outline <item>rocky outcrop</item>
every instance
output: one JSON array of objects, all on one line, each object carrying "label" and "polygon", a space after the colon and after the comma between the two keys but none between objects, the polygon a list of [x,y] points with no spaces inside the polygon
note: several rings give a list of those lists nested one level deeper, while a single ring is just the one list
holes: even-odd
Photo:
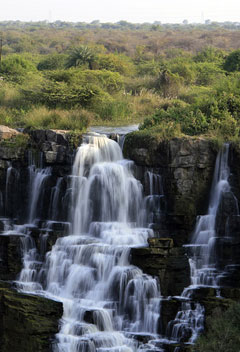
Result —
[{"label": "rocky outcrop", "polygon": [[4,140],[9,139],[19,134],[20,133],[16,130],[3,125],[0,125],[0,140]]},{"label": "rocky outcrop", "polygon": [[[124,147],[124,153],[126,157],[132,159],[137,165],[138,169],[136,173],[144,184],[144,173],[150,169],[157,173],[161,174],[166,202],[166,219],[165,223],[168,231],[173,239],[176,245],[181,245],[188,242],[196,220],[196,216],[205,213],[207,206],[217,152],[212,142],[201,138],[174,138],[170,140],[160,141],[155,137],[146,135],[139,132],[134,132],[126,136]],[[147,186],[145,183],[145,190]]]},{"label": "rocky outcrop", "polygon": [[142,269],[146,273],[153,276],[158,277],[161,289],[161,294],[164,296],[171,296],[180,295],[185,287],[187,287],[190,283],[190,270],[187,256],[184,249],[173,247],[173,240],[165,238],[151,238],[149,241],[149,247],[143,248],[131,248],[131,262]]},{"label": "rocky outcrop", "polygon": [[54,339],[54,335],[58,332],[58,322],[62,315],[63,311],[61,303],[41,297],[22,294],[14,290],[8,284],[0,282],[0,352],[31,352],[35,351],[42,352],[49,352],[51,349],[51,345]]},{"label": "rocky outcrop", "polygon": [[73,133],[69,133],[69,131],[57,130],[33,130],[29,132],[33,144],[37,149],[43,153],[45,162],[50,165],[57,164],[63,164],[68,165],[72,163],[72,158],[73,150],[75,145],[80,145],[81,141],[81,136]]},{"label": "rocky outcrop", "polygon": [[0,235],[0,280],[15,280],[20,272],[22,267],[22,249],[21,251],[22,245],[21,238],[24,235],[15,234],[17,235],[11,234],[13,235]]},{"label": "rocky outcrop", "polygon": [[[42,197],[42,202],[47,205],[42,207],[42,218],[48,218],[48,209],[51,199],[51,193],[58,177],[63,178],[60,186],[61,198],[63,197],[68,185],[68,176],[71,171],[73,158],[76,148],[81,142],[81,135],[59,130],[30,130],[23,133],[13,130],[9,139],[0,140],[0,215],[19,219],[19,221],[27,221],[28,211],[27,207],[29,195],[30,176],[28,166],[34,164],[38,167],[51,167],[51,174],[45,181],[45,191]],[[66,220],[67,214],[66,210],[60,209],[59,220]]]}]

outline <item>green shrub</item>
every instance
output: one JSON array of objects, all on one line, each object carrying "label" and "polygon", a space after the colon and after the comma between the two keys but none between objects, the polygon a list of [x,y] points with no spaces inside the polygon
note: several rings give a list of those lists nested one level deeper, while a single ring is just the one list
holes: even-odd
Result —
[{"label": "green shrub", "polygon": [[18,135],[11,137],[13,138],[2,140],[0,141],[0,145],[5,147],[12,148],[17,148],[15,149],[23,148],[23,149],[27,148],[27,146],[29,142],[30,138],[28,134],[24,134],[20,133],[22,134],[16,134]]},{"label": "green shrub", "polygon": [[106,99],[101,101],[100,102],[93,105],[93,109],[99,116],[102,120],[114,121],[119,120],[123,120],[129,116],[132,112],[132,110],[128,100],[126,99],[114,98],[116,99]]},{"label": "green shrub", "polygon": [[17,83],[21,83],[25,80],[27,72],[35,71],[36,69],[34,65],[33,65],[31,61],[24,58],[20,55],[14,54],[15,55],[10,55],[5,58],[2,62],[0,68],[0,73],[7,81],[11,81]]},{"label": "green shrub", "polygon": [[20,109],[4,107],[0,107],[0,124],[3,125],[9,126],[13,128],[22,127],[24,127],[23,121],[24,111]]},{"label": "green shrub", "polygon": [[161,72],[159,76],[155,81],[152,88],[154,89],[161,94],[165,98],[177,98],[178,95],[182,84],[183,84],[183,78],[178,75],[179,74],[174,74],[167,70],[165,70]]},{"label": "green shrub", "polygon": [[38,63],[37,68],[37,69],[41,71],[46,70],[50,70],[63,69],[65,66],[67,55],[63,54],[54,54],[46,56]]},{"label": "green shrub", "polygon": [[227,57],[224,63],[223,68],[227,71],[229,72],[240,71],[240,49],[239,49],[230,53]]},{"label": "green shrub", "polygon": [[195,345],[192,349],[193,352],[239,352],[240,340],[240,303],[234,303],[224,312],[219,309],[214,310],[211,317],[207,318],[206,325],[206,331],[203,335],[199,337]]},{"label": "green shrub", "polygon": [[77,84],[69,86],[66,82],[56,82],[48,80],[45,80],[37,85],[33,84],[32,86],[26,86],[22,88],[22,92],[25,98],[29,103],[34,104],[42,104],[52,108],[60,107],[65,108],[71,108],[75,106],[80,106],[85,107],[91,105],[91,99],[94,97],[102,94],[102,90],[97,86],[92,84],[80,85]]},{"label": "green shrub", "polygon": [[137,69],[137,73],[139,76],[143,76],[147,75],[154,76],[159,75],[160,72],[162,68],[161,66],[162,66],[160,62],[156,62],[153,58],[153,60],[140,62],[137,66],[136,69]]},{"label": "green shrub", "polygon": [[222,62],[224,58],[225,54],[222,50],[216,48],[214,47],[208,46],[206,47],[197,53],[193,58],[195,62]]},{"label": "green shrub", "polygon": [[120,73],[120,74],[128,76],[128,75],[132,76],[135,72],[135,68],[133,62],[126,56],[122,54],[118,54],[118,55],[109,53],[111,54],[98,54],[96,58],[96,67],[100,70],[104,70],[116,72]]},{"label": "green shrub", "polygon": [[83,109],[77,109],[67,111],[58,109],[50,110],[44,107],[40,107],[32,110],[27,113],[24,117],[24,123],[26,127],[37,128],[51,129],[74,130],[85,131],[94,117],[94,114]]},{"label": "green shrub", "polygon": [[82,86],[92,84],[110,93],[119,92],[123,87],[123,79],[121,75],[117,72],[113,72],[104,70],[88,70],[76,69],[74,68],[69,70],[64,70],[46,71],[44,76],[48,79],[55,82],[63,82],[69,84],[69,90],[74,85],[80,85]]},{"label": "green shrub", "polygon": [[185,63],[178,63],[180,64],[175,64],[171,66],[171,72],[175,74],[177,74],[184,79],[184,83],[188,85],[194,82],[196,82],[195,81],[197,74],[194,65],[192,65]]},{"label": "green shrub", "polygon": [[196,84],[199,85],[205,86],[210,85],[214,83],[219,79],[225,76],[223,71],[217,64],[209,62],[200,62],[196,64],[196,70],[197,74],[196,79]]}]

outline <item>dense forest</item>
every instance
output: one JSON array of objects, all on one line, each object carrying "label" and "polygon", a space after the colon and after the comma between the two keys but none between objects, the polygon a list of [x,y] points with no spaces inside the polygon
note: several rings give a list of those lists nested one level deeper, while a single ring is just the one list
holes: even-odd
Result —
[{"label": "dense forest", "polygon": [[223,139],[235,139],[240,135],[240,23],[212,23],[207,20],[205,25],[183,24],[167,24],[163,25],[159,22],[140,24],[133,24],[123,21],[114,24],[95,21],[90,24],[82,23],[69,23],[58,21],[54,23],[40,22],[25,23],[17,22],[0,22],[1,53],[0,70],[0,124],[8,125],[17,128],[52,128],[78,130],[84,130],[90,125],[141,123],[140,128],[143,133],[153,133],[166,138],[183,134],[192,135],[206,135]]}]

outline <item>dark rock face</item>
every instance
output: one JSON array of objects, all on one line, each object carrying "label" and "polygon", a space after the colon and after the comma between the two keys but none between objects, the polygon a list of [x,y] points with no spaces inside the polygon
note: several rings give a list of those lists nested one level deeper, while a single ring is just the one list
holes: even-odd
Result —
[{"label": "dark rock face", "polygon": [[41,297],[34,296],[18,293],[8,285],[0,283],[0,352],[31,352],[35,351],[44,352],[48,352],[51,350],[51,346],[54,336],[58,331],[58,321],[61,317],[63,312],[61,303]]},{"label": "dark rock face", "polygon": [[[47,167],[51,167],[51,174],[45,181],[44,192],[41,197],[42,207],[42,211],[41,218],[46,219],[48,218],[49,205],[51,200],[51,192],[56,183],[57,178],[61,177],[64,179],[61,184],[61,192],[60,197],[63,198],[68,182],[67,177],[71,171],[73,158],[75,151],[72,135],[65,131],[45,130],[35,130],[29,132],[28,143],[18,147],[14,143],[14,134],[11,138],[12,144],[10,148],[7,144],[0,144],[0,216],[6,216],[12,218],[17,218],[21,222],[27,222],[29,210],[27,207],[29,196],[29,192],[30,176],[28,167],[32,164],[32,159],[37,167],[42,166]],[[63,209],[59,209],[58,220],[66,221],[67,212]],[[80,136],[74,137],[80,144],[81,140]]]},{"label": "dark rock face", "polygon": [[217,153],[212,142],[200,138],[196,139],[190,138],[177,138],[167,141],[158,141],[152,137],[146,140],[136,133],[131,133],[126,137],[124,147],[124,153],[126,157],[132,159],[137,164],[138,170],[136,174],[144,183],[144,173],[147,169],[151,168],[162,175],[165,199],[166,197],[166,225],[168,230],[173,238],[176,245],[181,245],[189,242],[195,221],[197,215],[205,213],[208,202],[209,192],[211,185],[215,162]]},{"label": "dark rock face", "polygon": [[[43,152],[45,161],[49,165],[58,164],[62,164],[71,165],[73,148],[71,141],[71,135],[67,131],[57,130],[34,130],[30,132],[30,136],[37,149]],[[78,139],[78,145],[81,141],[80,135]]]},{"label": "dark rock face", "polygon": [[161,294],[164,296],[169,296],[180,295],[185,287],[189,286],[190,282],[190,270],[187,256],[183,248],[173,248],[173,243],[172,239],[163,239],[155,238],[150,240],[150,248],[131,248],[131,262],[142,269],[146,273],[153,276],[158,277],[161,289]]},{"label": "dark rock face", "polygon": [[[124,148],[125,156],[136,162],[135,175],[142,182],[146,196],[151,194],[150,180],[146,176],[149,171],[161,177],[164,195],[153,200],[149,207],[152,213],[152,227],[156,237],[149,239],[149,248],[131,248],[131,263],[141,268],[146,273],[159,278],[162,296],[179,296],[190,283],[190,270],[186,251],[182,245],[189,242],[197,215],[206,213],[217,151],[209,140],[188,138],[177,138],[167,141],[159,141],[155,138],[143,139],[133,133],[126,137]],[[28,149],[0,147],[0,192],[3,202],[0,201],[0,215],[16,218],[19,223],[27,218],[28,210],[26,206],[29,195],[29,176],[28,169],[29,149],[35,159],[52,169],[51,175],[47,177],[41,197],[41,221],[35,226],[28,229],[42,260],[46,252],[50,250],[58,238],[67,234],[70,195],[66,192],[71,181],[69,175],[71,170],[74,152],[72,140],[64,131],[44,130],[29,131],[30,137]],[[62,314],[61,304],[39,297],[23,295],[6,286],[0,286],[0,351],[27,351],[49,351],[52,337],[58,331],[58,320]],[[207,315],[211,314],[214,307],[225,309],[233,299],[239,299],[240,275],[240,218],[237,214],[237,202],[230,191],[222,198],[217,218],[219,236],[216,240],[216,253],[219,269],[226,267],[230,274],[221,278],[221,285],[232,287],[221,290],[222,299],[216,298],[216,290],[211,288],[195,290],[192,295],[192,300],[203,303]],[[0,235],[0,280],[15,280],[21,269],[22,263],[22,238],[18,234],[9,236]],[[166,332],[168,322],[174,320],[182,302],[176,297],[169,299],[163,298],[161,310],[161,331]],[[233,192],[240,200],[240,151],[235,147],[231,147],[231,162]],[[59,199],[65,200],[58,205],[58,211],[51,225],[46,227],[45,220],[49,218],[49,205],[53,197],[52,191],[58,179],[62,178],[59,188]],[[167,351],[189,351],[190,347],[183,344],[165,345]],[[84,319],[88,322],[94,322],[92,311],[88,310]],[[224,237],[227,232],[234,234],[234,241],[229,241]],[[156,195],[162,191],[156,185]],[[0,230],[3,231],[3,222],[0,220]],[[8,177],[8,187],[5,186]]]},{"label": "dark rock face", "polygon": [[6,236],[4,235],[0,235],[0,280],[15,280],[17,276],[20,272],[22,267],[22,256],[21,247],[22,243],[21,242],[21,236],[17,235]]}]

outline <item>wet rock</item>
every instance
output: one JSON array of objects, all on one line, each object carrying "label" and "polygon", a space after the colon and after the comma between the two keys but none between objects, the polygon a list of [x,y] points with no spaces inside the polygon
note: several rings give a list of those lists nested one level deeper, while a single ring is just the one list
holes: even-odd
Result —
[{"label": "wet rock", "polygon": [[30,352],[34,351],[45,352],[49,352],[54,335],[58,332],[58,323],[63,313],[62,304],[42,297],[33,296],[19,293],[4,284],[0,284],[0,326],[1,352]]},{"label": "wet rock", "polygon": [[231,192],[223,192],[221,198],[217,213],[216,222],[217,226],[216,230],[218,234],[218,236],[224,236],[228,231],[230,236],[231,232],[227,229],[228,218],[230,217],[238,215],[238,205],[237,200],[233,193]]},{"label": "wet rock", "polygon": [[215,298],[217,294],[217,290],[212,287],[199,287],[192,290],[191,291],[191,299],[195,301],[201,301],[205,299],[211,298]]},{"label": "wet rock", "polygon": [[[180,295],[185,287],[187,287],[190,283],[190,271],[188,259],[183,248],[155,248],[152,247],[148,248],[131,248],[131,263],[141,268],[145,273],[146,273],[159,278],[161,290],[162,295],[167,296]],[[170,245],[172,243],[170,240]]]},{"label": "wet rock", "polygon": [[167,352],[191,352],[192,350],[192,346],[188,344],[180,343],[170,343],[168,344],[163,344],[164,351]]},{"label": "wet rock", "polygon": [[173,240],[170,238],[161,238],[153,237],[148,239],[149,247],[158,248],[167,248],[169,249],[173,247]]},{"label": "wet rock", "polygon": [[[166,203],[165,211],[166,219],[169,216],[170,233],[174,240],[175,245],[181,245],[189,242],[192,231],[198,214],[202,214],[206,212],[216,156],[217,154],[212,142],[199,138],[174,138],[168,141],[159,141],[157,137],[139,132],[134,132],[126,136],[124,147],[124,152],[127,157],[135,161],[140,170],[149,168],[154,170],[161,175]],[[144,189],[148,190],[148,185],[145,185]],[[177,217],[179,221],[175,221]]]},{"label": "wet rock", "polygon": [[22,245],[21,238],[25,235],[18,234],[13,235],[0,235],[0,280],[15,280],[20,272],[22,267]]},{"label": "wet rock", "polygon": [[226,227],[226,235],[230,235],[235,238],[240,238],[240,215],[229,215],[227,220]]},{"label": "wet rock", "polygon": [[181,301],[180,301],[176,299],[165,299],[161,301],[161,321],[162,325],[161,328],[161,332],[164,334],[166,334],[168,323],[169,321],[173,321],[175,318],[177,313],[181,308]]}]

